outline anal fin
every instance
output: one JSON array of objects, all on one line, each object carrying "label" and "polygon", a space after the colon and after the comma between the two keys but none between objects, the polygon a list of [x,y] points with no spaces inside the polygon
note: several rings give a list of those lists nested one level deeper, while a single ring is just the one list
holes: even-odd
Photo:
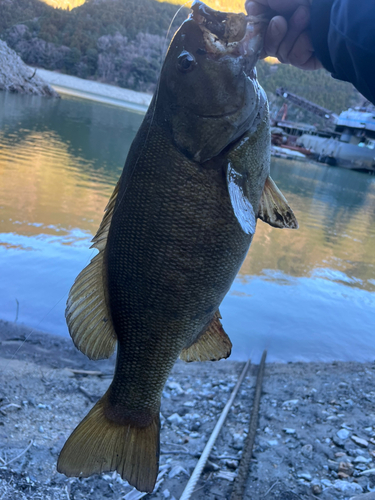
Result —
[{"label": "anal fin", "polygon": [[261,197],[258,218],[274,227],[281,228],[298,229],[298,223],[296,218],[286,199],[269,175],[266,180],[263,192]]},{"label": "anal fin", "polygon": [[218,310],[207,329],[198,339],[198,340],[188,347],[183,349],[180,354],[180,359],[187,362],[198,361],[214,361],[229,357],[231,353],[232,344],[228,336],[225,332],[220,321],[221,317]]}]

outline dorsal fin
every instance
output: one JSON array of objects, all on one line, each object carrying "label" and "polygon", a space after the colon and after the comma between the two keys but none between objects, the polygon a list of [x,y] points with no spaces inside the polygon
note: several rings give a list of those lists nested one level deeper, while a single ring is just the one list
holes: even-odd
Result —
[{"label": "dorsal fin", "polygon": [[269,175],[266,180],[260,203],[258,217],[265,222],[274,227],[281,228],[298,229],[298,223],[296,218],[286,199]]},{"label": "dorsal fin", "polygon": [[105,214],[98,230],[94,238],[92,246],[100,251],[81,272],[76,279],[69,293],[65,314],[69,331],[75,346],[92,360],[107,358],[113,353],[117,340],[110,313],[106,304],[104,287],[103,258],[112,217],[119,188],[118,182],[105,210]]},{"label": "dorsal fin", "polygon": [[221,317],[220,312],[217,311],[207,329],[194,343],[187,348],[184,348],[180,354],[180,359],[187,362],[198,361],[214,361],[228,357],[231,353],[232,344],[228,336],[225,332],[220,321]]}]

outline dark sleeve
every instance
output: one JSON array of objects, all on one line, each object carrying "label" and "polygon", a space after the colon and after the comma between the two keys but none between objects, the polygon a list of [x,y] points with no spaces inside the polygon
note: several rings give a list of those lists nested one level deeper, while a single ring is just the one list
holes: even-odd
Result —
[{"label": "dark sleeve", "polygon": [[375,104],[375,0],[313,0],[311,8],[311,22],[312,40],[316,55],[326,69],[331,72],[333,77],[350,82],[369,100]]}]

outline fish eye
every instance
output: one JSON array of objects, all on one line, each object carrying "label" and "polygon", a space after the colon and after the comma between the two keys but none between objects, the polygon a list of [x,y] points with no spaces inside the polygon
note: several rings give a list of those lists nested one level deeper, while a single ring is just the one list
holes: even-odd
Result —
[{"label": "fish eye", "polygon": [[180,54],[177,59],[177,68],[182,72],[188,72],[194,69],[195,65],[196,65],[196,61],[193,55],[190,53],[184,50]]}]

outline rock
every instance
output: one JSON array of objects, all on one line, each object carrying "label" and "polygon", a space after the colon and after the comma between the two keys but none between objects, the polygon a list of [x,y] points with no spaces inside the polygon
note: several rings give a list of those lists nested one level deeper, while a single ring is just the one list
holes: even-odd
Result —
[{"label": "rock", "polygon": [[350,432],[346,429],[341,428],[336,434],[340,440],[345,440],[350,436]]},{"label": "rock", "polygon": [[312,477],[310,473],[306,472],[300,472],[302,473],[298,473],[297,476],[299,478],[304,479],[308,481],[311,481],[312,479]]},{"label": "rock", "polygon": [[343,473],[348,476],[351,476],[353,473],[353,467],[351,463],[349,462],[343,462],[343,461],[339,463],[339,467],[338,470],[339,474],[342,473]]},{"label": "rock", "polygon": [[336,462],[332,460],[328,460],[328,466],[330,470],[337,472],[339,471],[339,464]]},{"label": "rock", "polygon": [[192,423],[190,428],[191,428],[192,431],[197,431],[199,430],[201,426],[201,422],[200,421],[196,421]]},{"label": "rock", "polygon": [[333,459],[334,457],[334,453],[331,448],[319,442],[315,441],[314,444],[314,448],[316,452],[322,454],[326,455],[327,458]]},{"label": "rock", "polygon": [[167,399],[171,399],[171,394],[164,390],[162,392],[162,397]]},{"label": "rock", "polygon": [[368,446],[368,442],[366,440],[359,437],[355,435],[352,435],[351,438],[354,443],[363,448],[369,447]]},{"label": "rock", "polygon": [[347,430],[351,431],[353,430],[351,426],[344,422],[344,423],[341,424],[341,428],[347,429]]},{"label": "rock", "polygon": [[189,438],[195,439],[200,437],[200,434],[198,432],[194,431],[192,432],[191,432],[189,436],[191,437]]},{"label": "rock", "polygon": [[358,495],[355,496],[350,498],[350,500],[375,500],[375,492],[371,492],[367,493]]},{"label": "rock", "polygon": [[189,476],[188,472],[180,465],[175,465],[177,466],[172,467],[171,471],[169,472],[168,477],[171,479],[175,477],[182,472],[183,473],[187,476]]},{"label": "rock", "polygon": [[352,441],[347,440],[344,445],[344,450],[345,448],[346,453],[353,457],[357,456],[358,454],[357,449]]},{"label": "rock", "polygon": [[175,382],[168,382],[167,385],[168,388],[177,392],[177,394],[184,394],[184,391],[179,383]]},{"label": "rock", "polygon": [[299,401],[298,399],[293,399],[295,400],[288,400],[283,402],[282,404],[282,408],[288,410],[293,410],[298,405]]},{"label": "rock", "polygon": [[345,441],[344,439],[340,439],[337,435],[334,435],[332,438],[333,443],[337,446],[340,447],[344,447],[345,443]]},{"label": "rock", "polygon": [[241,434],[235,433],[233,435],[233,443],[232,445],[234,449],[238,450],[242,450],[243,446],[244,437]]},{"label": "rock", "polygon": [[173,414],[166,419],[172,424],[179,425],[183,423],[183,418],[177,413],[175,413]]},{"label": "rock", "polygon": [[364,457],[360,455],[360,456],[355,457],[353,461],[355,463],[362,463],[366,464],[371,462],[373,460],[371,459],[367,459]]},{"label": "rock", "polygon": [[351,462],[351,460],[345,452],[339,452],[335,453],[335,455],[336,458],[340,458],[340,461],[345,462]]},{"label": "rock", "polygon": [[230,469],[235,470],[238,468],[238,461],[236,460],[231,459],[227,459],[223,461],[223,462],[226,467]]},{"label": "rock", "polygon": [[357,483],[340,480],[336,480],[333,484],[334,488],[339,491],[345,493],[362,493],[362,487],[358,484]]},{"label": "rock", "polygon": [[234,481],[236,477],[236,474],[237,473],[224,470],[220,470],[216,475],[216,478],[220,479],[224,479],[232,482]]},{"label": "rock", "polygon": [[214,472],[220,470],[220,467],[216,464],[208,460],[207,461],[204,467],[204,472]]},{"label": "rock", "polygon": [[164,495],[162,496],[166,499],[170,498],[171,495],[169,490],[167,489],[165,489],[162,494]]},{"label": "rock", "polygon": [[278,445],[278,441],[276,440],[268,440],[267,442],[269,446],[276,446]]},{"label": "rock", "polygon": [[304,457],[311,459],[313,455],[313,449],[312,445],[308,444],[307,444],[302,447],[301,452]]},{"label": "rock", "polygon": [[332,485],[331,481],[330,481],[327,479],[322,479],[321,482],[321,484],[325,486],[327,488],[331,487]]},{"label": "rock", "polygon": [[296,430],[292,428],[284,428],[283,431],[287,434],[292,435],[296,434]]},{"label": "rock", "polygon": [[74,378],[75,378],[75,373],[70,370],[71,369],[65,368],[61,371],[61,377]]},{"label": "rock", "polygon": [[36,70],[28,67],[21,59],[4,41],[0,40],[0,90],[4,90],[12,92],[38,95],[42,96],[59,97],[56,91],[36,74]]},{"label": "rock", "polygon": [[337,477],[340,479],[348,479],[350,476],[347,474],[343,472],[338,472]]},{"label": "rock", "polygon": [[322,490],[322,485],[320,480],[315,478],[311,481],[310,488],[311,486],[311,490],[314,495],[318,495],[321,494]]}]

